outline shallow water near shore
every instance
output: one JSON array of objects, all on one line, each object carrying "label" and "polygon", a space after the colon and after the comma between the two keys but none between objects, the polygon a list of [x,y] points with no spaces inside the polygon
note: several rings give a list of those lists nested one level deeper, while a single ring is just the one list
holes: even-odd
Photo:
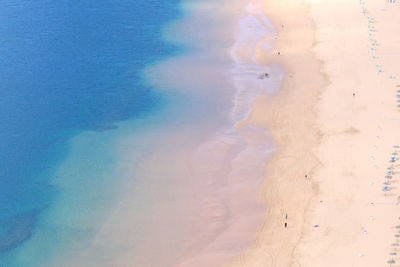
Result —
[{"label": "shallow water near shore", "polygon": [[[180,53],[166,59],[156,58],[158,62],[143,64],[139,74],[142,88],[151,88],[151,95],[162,96],[162,106],[155,103],[146,104],[147,112],[126,114],[111,124],[107,123],[100,131],[75,132],[64,144],[64,156],[53,165],[46,183],[53,193],[35,217],[34,227],[25,240],[2,256],[12,266],[132,266],[203,266],[207,264],[217,266],[231,259],[246,248],[253,239],[264,218],[266,207],[262,204],[259,189],[265,175],[264,170],[265,162],[274,150],[273,141],[265,130],[253,125],[237,126],[249,114],[253,101],[263,93],[275,94],[279,89],[285,71],[278,66],[264,66],[257,63],[255,53],[264,39],[277,34],[255,1],[217,1],[182,1],[179,5],[181,18],[170,23],[159,32],[170,47],[178,46]],[[271,75],[269,79],[259,78],[266,73]],[[271,45],[265,42],[261,49],[266,49]]]}]

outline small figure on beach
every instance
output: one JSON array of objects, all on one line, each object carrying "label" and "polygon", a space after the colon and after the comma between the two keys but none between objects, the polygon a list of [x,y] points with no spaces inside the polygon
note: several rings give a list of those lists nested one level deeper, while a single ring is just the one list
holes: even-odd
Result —
[{"label": "small figure on beach", "polygon": [[287,228],[287,222],[284,223],[285,228]]},{"label": "small figure on beach", "polygon": [[353,93],[353,97],[355,97],[355,93]]},{"label": "small figure on beach", "polygon": [[288,219],[288,214],[286,212],[285,217],[285,219]]},{"label": "small figure on beach", "polygon": [[280,52],[278,52],[278,55],[280,55]]},{"label": "small figure on beach", "polygon": [[261,74],[258,78],[260,79],[269,78],[269,74],[267,73],[263,73],[265,74]]},{"label": "small figure on beach", "polygon": [[308,177],[308,175],[306,173],[305,176],[306,180]]}]

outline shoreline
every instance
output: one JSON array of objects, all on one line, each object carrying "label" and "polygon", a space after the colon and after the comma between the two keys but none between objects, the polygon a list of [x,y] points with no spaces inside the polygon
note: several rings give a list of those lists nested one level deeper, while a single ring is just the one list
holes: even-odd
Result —
[{"label": "shoreline", "polygon": [[[291,4],[288,9],[288,1],[281,1],[277,4],[270,1],[263,1],[264,11],[269,19],[278,30],[278,37],[274,42],[272,51],[258,53],[258,60],[265,65],[277,64],[283,67],[286,73],[280,92],[273,96],[263,95],[256,100],[249,117],[243,125],[254,124],[265,128],[279,146],[266,165],[266,176],[262,190],[262,196],[265,201],[267,212],[265,216],[265,220],[253,245],[227,266],[264,266],[269,263],[273,266],[289,266],[293,264],[293,253],[302,235],[304,224],[304,214],[308,207],[311,198],[316,195],[318,187],[313,181],[313,176],[320,163],[314,152],[320,141],[320,134],[316,124],[315,111],[321,89],[329,83],[327,77],[320,70],[323,63],[316,58],[313,49],[315,45],[315,26],[312,20],[308,15],[309,7],[302,3]],[[297,66],[305,66],[299,70]],[[284,218],[288,213],[288,219]],[[283,225],[287,222],[287,228]]]},{"label": "shoreline", "polygon": [[[209,195],[204,201],[204,208],[200,210],[201,219],[198,224],[196,234],[192,236],[193,242],[209,238],[208,242],[204,242],[200,245],[189,248],[177,266],[202,266],[206,265],[219,266],[233,259],[250,245],[255,236],[256,230],[262,222],[265,208],[262,200],[257,193],[264,180],[264,163],[275,149],[275,143],[271,138],[267,130],[254,124],[243,125],[250,113],[255,100],[263,93],[274,95],[279,91],[284,72],[280,66],[272,66],[259,63],[256,59],[259,42],[264,42],[262,49],[270,50],[271,42],[276,36],[276,29],[261,10],[260,1],[255,0],[242,3],[238,0],[236,9],[223,11],[232,16],[234,24],[232,28],[233,42],[227,49],[227,54],[230,67],[226,69],[220,69],[226,73],[230,89],[235,89],[232,97],[227,128],[223,128],[202,143],[195,152],[193,166],[201,164],[202,170],[192,171],[200,176],[197,188],[202,188],[201,184],[207,184]],[[267,79],[259,76],[267,72],[272,76]],[[218,177],[209,177],[214,172],[218,173]],[[214,184],[220,184],[219,188],[210,186]],[[207,232],[202,228],[207,224]],[[209,172],[210,165],[214,169]],[[209,232],[213,229],[214,233]]]}]

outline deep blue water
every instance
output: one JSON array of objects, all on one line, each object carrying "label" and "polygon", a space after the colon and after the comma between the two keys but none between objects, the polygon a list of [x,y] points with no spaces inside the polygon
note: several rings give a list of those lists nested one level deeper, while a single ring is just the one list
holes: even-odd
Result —
[{"label": "deep blue water", "polygon": [[179,15],[177,5],[179,0],[120,0],[76,1],[58,0],[16,1],[6,0],[0,2],[0,202],[0,253],[7,253],[26,241],[30,237],[39,213],[50,205],[57,192],[49,185],[52,172],[64,158],[68,149],[67,142],[71,137],[84,130],[104,131],[113,130],[116,122],[145,115],[161,106],[166,99],[141,83],[140,72],[144,65],[164,58],[177,52],[176,48],[163,42],[161,37],[162,26]]}]

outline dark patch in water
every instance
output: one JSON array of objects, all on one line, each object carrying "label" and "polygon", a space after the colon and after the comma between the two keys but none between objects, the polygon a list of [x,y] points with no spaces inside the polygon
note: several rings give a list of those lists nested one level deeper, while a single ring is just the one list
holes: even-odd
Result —
[{"label": "dark patch in water", "polygon": [[15,248],[22,243],[30,238],[32,234],[32,230],[36,221],[37,216],[39,212],[37,209],[22,213],[21,213],[1,221],[0,222],[0,227],[1,231],[0,238],[0,252],[4,252]]}]

